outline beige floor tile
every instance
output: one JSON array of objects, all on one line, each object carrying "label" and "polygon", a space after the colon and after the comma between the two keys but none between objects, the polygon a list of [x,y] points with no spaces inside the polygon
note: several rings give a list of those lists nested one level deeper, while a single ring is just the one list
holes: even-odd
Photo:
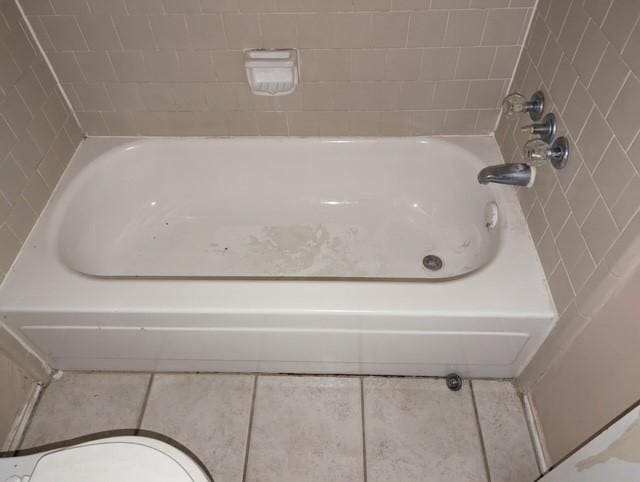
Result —
[{"label": "beige floor tile", "polygon": [[246,480],[256,482],[311,482],[360,482],[364,480],[363,469],[362,428],[360,380],[355,378],[321,377],[300,377],[266,376],[258,379]]},{"label": "beige floor tile", "polygon": [[453,392],[448,390],[443,380],[402,378],[364,378],[364,393],[367,475],[368,482],[414,482],[418,481],[441,482],[486,482],[486,472],[469,385],[465,383],[461,391]]},{"label": "beige floor tile", "polygon": [[482,432],[492,482],[533,482],[539,475],[534,453],[521,402],[512,384],[508,382],[478,380],[472,382],[480,424]]},{"label": "beige floor tile", "polygon": [[94,373],[76,373],[70,372],[64,374],[62,378],[53,382],[45,389],[27,429],[21,448],[27,448],[65,440],[96,432],[119,429],[136,429],[147,390],[150,374]]},{"label": "beige floor tile", "polygon": [[167,374],[155,375],[142,421],[141,428],[162,433],[178,441],[194,453],[206,465],[216,482],[233,482],[242,480],[243,470],[254,383],[254,375]]}]

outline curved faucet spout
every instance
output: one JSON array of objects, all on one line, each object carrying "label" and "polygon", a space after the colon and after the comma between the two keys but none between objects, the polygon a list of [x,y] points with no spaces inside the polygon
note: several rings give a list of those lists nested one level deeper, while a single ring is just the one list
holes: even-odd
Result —
[{"label": "curved faucet spout", "polygon": [[515,163],[511,164],[501,164],[486,167],[479,172],[477,179],[480,184],[486,184],[493,183],[531,187],[535,178],[535,167],[522,163]]}]

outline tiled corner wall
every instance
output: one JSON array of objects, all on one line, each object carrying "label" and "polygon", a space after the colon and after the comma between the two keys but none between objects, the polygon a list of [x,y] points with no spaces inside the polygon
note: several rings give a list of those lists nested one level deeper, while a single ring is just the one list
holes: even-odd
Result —
[{"label": "tiled corner wall", "polygon": [[[535,405],[537,391],[545,377],[593,318],[624,281],[630,270],[640,259],[640,0],[540,0],[523,53],[515,74],[513,90],[529,95],[539,88],[545,91],[549,104],[547,111],[556,113],[559,121],[559,134],[569,137],[572,151],[568,166],[559,172],[549,167],[540,169],[533,189],[517,191],[560,315],[557,325],[519,379],[520,388],[529,392]],[[528,138],[517,129],[530,120],[525,117],[512,122],[502,118],[495,135],[507,162],[522,161],[522,145]],[[551,459],[558,460],[557,450]]]},{"label": "tiled corner wall", "polygon": [[[488,133],[494,130],[499,103],[511,79],[535,0],[99,0],[20,0],[79,117],[83,129],[90,135],[395,135]],[[301,59],[301,84],[293,96],[275,98],[252,96],[248,90],[242,61],[245,48],[299,48]]]},{"label": "tiled corner wall", "polygon": [[[584,298],[594,286],[593,278],[607,272],[607,257],[623,244],[640,235],[639,212],[640,205],[640,0],[540,0],[522,57],[515,75],[513,90],[529,95],[540,87],[545,91],[549,100],[547,111],[558,114],[560,133],[570,139],[572,151],[568,166],[560,172],[548,167],[538,170],[538,177],[532,189],[518,192],[560,314],[575,307],[575,300]],[[527,136],[519,133],[518,127],[529,119],[522,118],[512,122],[501,119],[496,135],[506,162],[519,162],[522,158],[522,146]]]},{"label": "tiled corner wall", "polygon": [[0,283],[49,197],[53,188],[82,137],[79,129],[64,101],[49,68],[35,46],[13,0],[0,0]]}]

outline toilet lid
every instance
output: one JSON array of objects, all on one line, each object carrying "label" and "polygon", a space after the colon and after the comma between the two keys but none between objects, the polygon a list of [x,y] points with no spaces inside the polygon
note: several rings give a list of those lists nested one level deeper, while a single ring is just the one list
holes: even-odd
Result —
[{"label": "toilet lid", "polygon": [[30,482],[139,482],[143,481],[164,482],[205,482],[209,480],[195,463],[183,453],[167,444],[159,443],[156,447],[134,441],[103,440],[99,442],[80,445],[50,452],[39,459],[31,475]]}]

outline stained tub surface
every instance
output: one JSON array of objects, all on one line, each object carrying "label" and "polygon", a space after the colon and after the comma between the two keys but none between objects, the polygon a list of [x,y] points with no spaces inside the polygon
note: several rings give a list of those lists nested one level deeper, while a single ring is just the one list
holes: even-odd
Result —
[{"label": "stained tub surface", "polygon": [[[474,177],[483,166],[503,162],[494,139],[490,136],[396,139],[317,139],[89,138],[82,143],[0,287],[0,321],[55,368],[73,370],[215,371],[421,375],[440,376],[453,371],[472,377],[514,377],[522,370],[553,326],[556,316],[543,271],[514,189],[507,186],[479,186]],[[430,253],[442,259],[442,270],[432,272],[423,267],[422,258]]]},{"label": "stained tub surface", "polygon": [[201,139],[179,140],[148,139],[111,149],[83,168],[68,187],[57,208],[61,222],[53,226],[61,256],[67,266],[86,275],[114,277],[236,277],[259,278],[307,277],[350,278],[445,278],[463,275],[490,263],[498,250],[500,230],[495,229],[500,210],[492,187],[478,185],[475,174],[484,166],[482,160],[468,149],[442,139],[341,140],[305,139],[256,139],[249,143],[234,139]]}]

